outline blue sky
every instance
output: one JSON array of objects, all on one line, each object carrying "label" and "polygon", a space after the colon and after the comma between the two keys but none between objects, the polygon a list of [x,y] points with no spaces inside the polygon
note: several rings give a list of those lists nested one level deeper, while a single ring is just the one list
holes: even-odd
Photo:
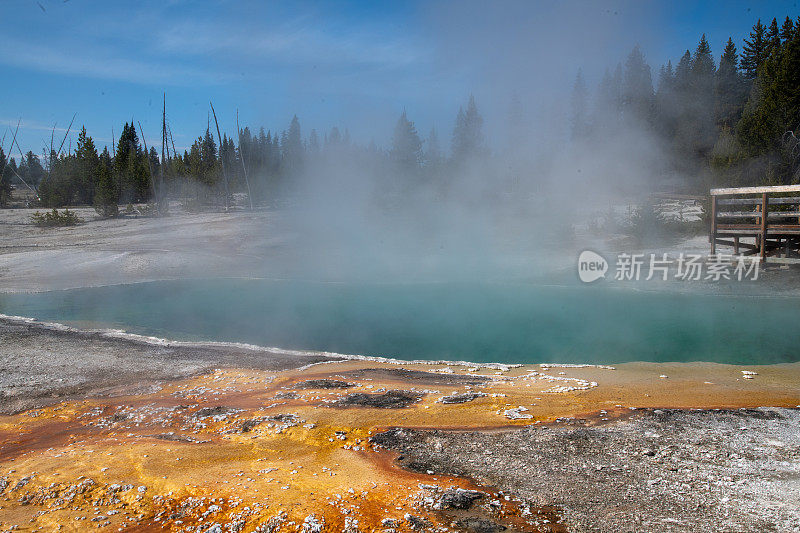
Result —
[{"label": "blue sky", "polygon": [[[580,2],[555,1],[481,2],[476,0],[400,2],[339,1],[323,2],[188,1],[92,2],[77,0],[1,0],[0,17],[4,22],[0,50],[0,127],[4,132],[22,118],[19,139],[23,149],[41,153],[56,122],[56,138],[76,112],[76,127],[84,124],[99,146],[110,144],[112,126],[117,137],[125,121],[141,121],[147,142],[158,144],[162,93],[167,93],[167,110],[177,146],[186,147],[205,129],[212,99],[224,130],[235,133],[235,115],[238,108],[241,125],[262,125],[272,130],[286,128],[293,114],[298,114],[305,135],[313,128],[322,133],[334,126],[349,128],[355,141],[387,144],[396,117],[405,109],[424,136],[435,126],[444,140],[448,140],[456,111],[472,92],[485,116],[490,139],[500,130],[512,94],[519,96],[530,120],[547,128],[563,116],[565,97],[579,66],[593,87],[605,68],[616,64],[639,42],[655,72],[668,59],[675,60],[706,32],[716,58],[730,35],[739,47],[755,20],[800,15],[797,1],[653,2],[644,1]],[[9,131],[4,147],[8,153]]]}]

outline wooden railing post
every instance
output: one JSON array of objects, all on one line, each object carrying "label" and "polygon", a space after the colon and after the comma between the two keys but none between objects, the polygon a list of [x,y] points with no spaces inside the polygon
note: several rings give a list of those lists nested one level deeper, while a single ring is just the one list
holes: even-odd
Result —
[{"label": "wooden railing post", "polygon": [[[800,255],[800,193],[800,184],[794,185],[764,186],[710,189],[709,194],[711,202],[708,208],[711,215],[709,237],[711,254],[717,254],[718,246],[732,246],[735,255],[752,255],[766,264],[768,256],[773,255],[774,261],[797,262],[794,258]],[[782,193],[796,193],[792,197]],[[772,209],[771,203],[775,205],[778,211]],[[749,239],[754,239],[755,244],[751,244]]]},{"label": "wooden railing post", "polygon": [[711,200],[711,227],[710,231],[711,251],[711,255],[715,255],[716,249],[716,237],[717,215],[717,195],[712,195]]},{"label": "wooden railing post", "polygon": [[762,264],[766,262],[766,245],[767,229],[768,207],[768,194],[763,192],[762,197],[761,222],[760,235],[760,256]]},{"label": "wooden railing post", "polygon": [[[760,247],[761,239],[760,233],[758,233],[755,237],[755,243],[756,249],[760,251]],[[756,211],[761,214],[762,209],[762,205],[763,204],[759,203],[756,206]],[[760,228],[761,220],[760,216],[758,217],[757,218],[757,222]]]}]

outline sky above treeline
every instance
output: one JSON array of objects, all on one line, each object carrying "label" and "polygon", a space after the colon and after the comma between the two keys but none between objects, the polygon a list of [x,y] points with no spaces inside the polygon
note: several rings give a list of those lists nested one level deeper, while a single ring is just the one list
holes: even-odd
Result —
[{"label": "sky above treeline", "polygon": [[674,62],[706,32],[717,62],[726,40],[732,36],[739,50],[754,21],[800,15],[797,1],[522,1],[442,1],[374,2],[370,1],[272,2],[242,0],[103,2],[79,0],[2,0],[0,17],[4,22],[0,50],[0,137],[6,132],[5,151],[18,120],[22,119],[18,139],[22,148],[40,154],[49,144],[54,123],[57,145],[74,113],[76,129],[84,125],[100,147],[111,144],[112,126],[117,137],[125,121],[141,122],[148,145],[160,145],[161,96],[166,92],[168,117],[178,149],[186,148],[208,126],[209,101],[213,101],[223,130],[234,134],[237,108],[241,124],[281,131],[297,113],[305,136],[314,128],[322,135],[333,126],[348,128],[355,142],[388,145],[397,116],[405,109],[424,138],[434,126],[443,140],[449,140],[457,110],[473,93],[484,116],[490,145],[498,138],[514,95],[521,101],[526,122],[545,133],[567,118],[570,89],[580,67],[592,91],[605,70],[623,60],[634,45],[639,44],[652,68],[655,83],[659,66],[670,59]]}]

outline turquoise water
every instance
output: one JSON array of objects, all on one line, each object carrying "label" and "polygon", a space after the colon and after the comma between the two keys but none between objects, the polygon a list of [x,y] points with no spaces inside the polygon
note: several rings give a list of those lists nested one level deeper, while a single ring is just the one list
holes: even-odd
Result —
[{"label": "turquoise water", "polygon": [[628,361],[705,361],[752,364],[800,361],[800,298],[760,298],[665,292],[646,292],[606,287],[574,286],[558,287],[521,284],[440,283],[432,284],[362,284],[251,280],[183,280],[27,294],[0,294],[0,313],[35,317],[41,320],[124,329],[131,332],[173,339],[247,342],[262,345],[414,359],[453,359],[486,362],[524,362],[618,363]]}]

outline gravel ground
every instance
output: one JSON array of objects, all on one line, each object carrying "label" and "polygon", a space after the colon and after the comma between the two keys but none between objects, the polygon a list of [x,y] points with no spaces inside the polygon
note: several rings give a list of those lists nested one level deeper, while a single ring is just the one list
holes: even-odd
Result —
[{"label": "gravel ground", "polygon": [[282,248],[287,233],[282,231],[283,240],[273,237],[273,216],[269,211],[243,212],[176,213],[166,218],[127,217],[112,219],[97,219],[93,209],[75,208],[76,213],[86,221],[74,227],[40,228],[30,224],[31,209],[0,209],[0,292],[37,291],[166,279],[225,276],[258,276],[272,272],[263,264],[266,257],[275,257],[275,270],[284,273],[295,264],[286,254],[274,251]]},{"label": "gravel ground", "polygon": [[466,476],[524,499],[534,507],[553,506],[560,509],[562,522],[570,532],[640,532],[644,531],[733,532],[800,531],[800,409],[761,408],[732,410],[637,410],[629,418],[594,427],[576,419],[548,426],[532,426],[521,430],[498,432],[456,432],[424,430],[394,429],[373,437],[373,442],[400,451],[400,463],[411,470]]},{"label": "gravel ground", "polygon": [[156,382],[186,377],[225,367],[285,370],[332,358],[322,356],[294,354],[264,350],[251,350],[229,346],[182,346],[154,344],[130,339],[114,338],[95,332],[59,331],[40,325],[23,323],[0,318],[0,414],[8,414],[49,404],[66,399],[100,395],[144,392]]}]

